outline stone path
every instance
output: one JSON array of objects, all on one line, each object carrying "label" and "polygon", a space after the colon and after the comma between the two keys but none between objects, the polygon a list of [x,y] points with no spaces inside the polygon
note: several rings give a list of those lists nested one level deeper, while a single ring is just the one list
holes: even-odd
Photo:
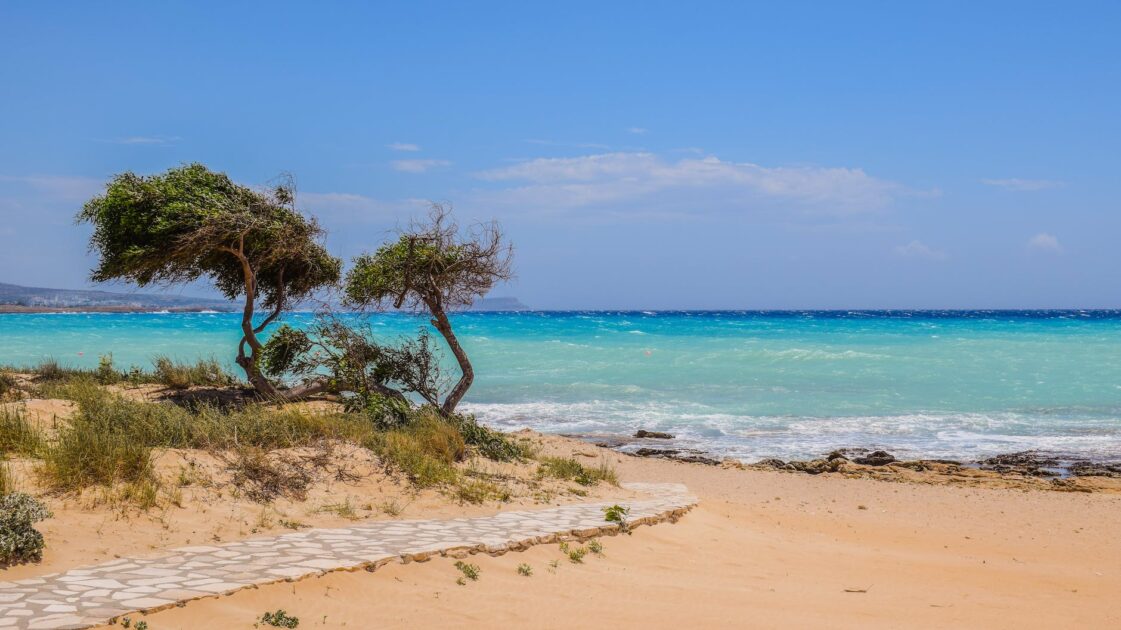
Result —
[{"label": "stone path", "polygon": [[[88,628],[128,613],[149,612],[197,598],[225,594],[254,585],[301,578],[338,570],[373,569],[391,561],[422,561],[434,555],[454,555],[481,552],[498,554],[568,538],[582,538],[617,532],[619,526],[605,522],[603,509],[616,502],[594,502],[539,510],[504,512],[488,517],[435,520],[383,521],[336,529],[315,529],[269,538],[178,548],[161,557],[116,560],[105,564],[11,582],[0,581],[0,628],[30,629]],[[651,495],[650,499],[619,502],[630,510],[627,520],[629,527],[675,519],[697,503],[682,484],[630,484],[622,486]]]}]

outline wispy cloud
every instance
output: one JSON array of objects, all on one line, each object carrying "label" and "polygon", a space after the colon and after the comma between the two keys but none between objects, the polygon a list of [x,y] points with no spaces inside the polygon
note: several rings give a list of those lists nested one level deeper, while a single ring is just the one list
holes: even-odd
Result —
[{"label": "wispy cloud", "polygon": [[902,186],[870,176],[859,168],[802,166],[796,167],[766,167],[755,164],[724,161],[715,157],[691,158],[670,161],[650,152],[617,152],[566,158],[538,158],[478,173],[480,179],[491,182],[511,182],[516,186],[492,192],[490,200],[568,208],[610,205],[647,202],[644,209],[649,212],[651,203],[663,203],[676,192],[690,205],[704,204],[725,207],[743,206],[759,200],[785,200],[813,206],[829,213],[845,214],[878,209],[889,203],[895,196],[908,192]]},{"label": "wispy cloud", "polygon": [[105,181],[89,177],[77,176],[42,175],[18,176],[0,175],[0,181],[30,188],[48,197],[65,201],[83,201],[103,191]]},{"label": "wispy cloud", "polygon": [[914,240],[904,245],[895,246],[894,250],[895,254],[903,257],[910,258],[933,260],[944,260],[948,257],[944,251],[933,248],[917,240]]},{"label": "wispy cloud", "polygon": [[379,222],[409,214],[431,205],[431,201],[426,199],[407,199],[395,201],[381,200],[359,194],[339,192],[301,192],[298,196],[297,203],[301,209],[332,222],[346,223]]},{"label": "wispy cloud", "polygon": [[1051,180],[1037,179],[1005,178],[1007,179],[982,179],[981,182],[987,185],[1002,188],[1006,190],[1019,192],[1034,191],[1056,188],[1063,186],[1063,182]]},{"label": "wispy cloud", "polygon": [[526,143],[544,146],[585,149],[606,150],[610,148],[608,145],[599,143],[581,142],[562,142],[543,139],[525,139]]},{"label": "wispy cloud", "polygon": [[1063,248],[1056,236],[1045,232],[1042,232],[1035,235],[1028,240],[1027,245],[1030,250],[1042,252],[1061,253]]},{"label": "wispy cloud", "polygon": [[641,127],[629,127],[627,130],[630,134],[641,135],[647,134],[649,130],[645,128]]},{"label": "wispy cloud", "polygon": [[177,143],[181,138],[177,136],[129,136],[127,137],[118,138],[108,141],[114,144],[129,145],[171,145]]},{"label": "wispy cloud", "polygon": [[411,143],[396,142],[386,145],[390,150],[405,152],[417,152],[421,150],[421,146]]},{"label": "wispy cloud", "polygon": [[409,173],[423,173],[431,169],[439,167],[449,166],[451,162],[446,160],[436,159],[410,159],[408,160],[396,160],[391,162],[392,167],[398,171]]}]

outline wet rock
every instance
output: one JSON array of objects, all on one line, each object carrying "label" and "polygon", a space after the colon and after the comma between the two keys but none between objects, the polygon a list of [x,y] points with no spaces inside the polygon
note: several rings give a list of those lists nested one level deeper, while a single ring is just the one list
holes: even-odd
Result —
[{"label": "wet rock", "polygon": [[979,461],[979,469],[1002,473],[1016,473],[1031,476],[1051,477],[1059,475],[1060,462],[1056,458],[1044,455],[1035,451],[1024,451],[1015,453],[999,455]]},{"label": "wet rock", "polygon": [[869,466],[882,466],[898,461],[895,457],[886,451],[878,450],[868,454],[852,459],[853,463]]},{"label": "wet rock", "polygon": [[759,467],[772,468],[782,470],[788,470],[790,469],[787,463],[780,459],[774,458],[768,458],[759,461],[754,465]]},{"label": "wet rock", "polygon": [[825,459],[829,460],[840,459],[846,460],[850,459],[851,455],[851,449],[839,449],[831,452],[827,455]]},{"label": "wet rock", "polygon": [[1121,464],[1101,464],[1090,462],[1079,462],[1070,466],[1069,473],[1074,476],[1095,476],[1117,478],[1121,478]]},{"label": "wet rock", "polygon": [[841,470],[848,461],[840,457],[832,460],[818,459],[803,462],[799,461],[791,462],[788,465],[790,468],[797,471],[815,475],[828,472],[837,472]]},{"label": "wet rock", "polygon": [[634,437],[637,438],[660,439],[674,439],[675,436],[669,433],[653,431],[649,431],[640,429],[635,433]]},{"label": "wet rock", "polygon": [[721,465],[720,461],[704,455],[701,451],[697,451],[690,449],[663,449],[639,448],[631,454],[640,457],[647,457],[667,459],[690,463],[698,463],[708,465]]}]

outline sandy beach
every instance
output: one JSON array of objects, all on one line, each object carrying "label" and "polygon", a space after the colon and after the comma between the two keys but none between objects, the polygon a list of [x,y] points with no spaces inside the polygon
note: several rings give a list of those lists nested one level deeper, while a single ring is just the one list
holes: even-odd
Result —
[{"label": "sandy beach", "polygon": [[[623,480],[682,482],[700,497],[700,505],[677,523],[638,528],[633,534],[603,538],[604,554],[573,565],[551,544],[497,557],[472,555],[482,572],[479,580],[460,587],[452,558],[384,567],[374,572],[339,573],[237,592],[230,596],[199,600],[145,617],[153,628],[251,628],[263,611],[282,608],[301,618],[301,627],[652,627],[939,628],[959,626],[994,628],[1116,627],[1121,621],[1121,604],[1114,595],[1121,586],[1121,544],[1115,534],[1121,518],[1121,496],[1108,493],[1079,493],[985,487],[960,487],[735,469],[637,458],[607,453]],[[563,438],[542,438],[551,452],[602,455],[601,449]],[[533,577],[522,577],[515,568],[524,562],[534,567]]]}]

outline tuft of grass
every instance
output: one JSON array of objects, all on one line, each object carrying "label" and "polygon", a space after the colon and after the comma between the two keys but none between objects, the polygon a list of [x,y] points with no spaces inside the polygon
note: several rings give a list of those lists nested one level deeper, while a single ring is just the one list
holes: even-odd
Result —
[{"label": "tuft of grass", "polygon": [[224,387],[235,383],[236,379],[227,373],[220,363],[214,359],[201,359],[193,363],[187,363],[175,361],[166,356],[157,356],[153,361],[155,368],[154,375],[156,381],[170,388],[182,390],[197,386]]},{"label": "tuft of grass", "polygon": [[389,516],[395,517],[400,515],[404,511],[405,507],[400,504],[396,499],[387,499],[378,504],[378,509],[383,513]]},{"label": "tuft of grass", "polygon": [[614,485],[618,485],[618,479],[614,470],[608,466],[606,461],[601,462],[599,466],[592,468],[587,467],[572,458],[548,457],[541,457],[537,472],[538,477],[550,477],[568,481],[572,481],[584,486],[590,486],[595,485],[602,481]]},{"label": "tuft of grass", "polygon": [[534,574],[532,568],[529,564],[523,563],[517,567],[517,573],[522,576],[526,577],[530,577]]},{"label": "tuft of grass", "polygon": [[426,414],[404,428],[391,430],[383,433],[374,432],[365,445],[379,455],[388,469],[405,474],[418,487],[431,487],[456,482],[458,475],[453,464],[464,457],[466,450],[465,442],[455,426],[432,414]]},{"label": "tuft of grass", "polygon": [[340,503],[328,504],[321,506],[317,511],[321,513],[328,512],[349,520],[357,520],[360,518],[349,497]]},{"label": "tuft of grass", "polygon": [[238,450],[235,458],[229,466],[233,473],[233,483],[243,489],[251,500],[260,503],[269,503],[282,496],[304,500],[311,481],[310,474],[300,466],[275,460],[264,450],[258,447],[251,446]]},{"label": "tuft of grass", "polygon": [[502,433],[478,424],[473,416],[458,416],[455,421],[458,429],[466,444],[473,446],[481,456],[497,461],[512,461],[525,459],[532,456],[532,452],[522,443],[511,438]]},{"label": "tuft of grass", "polygon": [[11,453],[23,455],[34,455],[41,449],[43,441],[41,435],[32,425],[21,410],[12,406],[0,408],[0,455]]},{"label": "tuft of grass", "polygon": [[603,555],[603,546],[598,539],[592,539],[587,543],[587,547],[590,552],[596,555]]},{"label": "tuft of grass", "polygon": [[18,391],[18,383],[15,377],[6,371],[0,370],[0,401],[2,401],[10,396],[14,396]]},{"label": "tuft of grass", "polygon": [[583,547],[578,547],[567,552],[567,554],[569,559],[571,563],[578,564],[583,563],[583,558],[587,555],[587,550]]},{"label": "tuft of grass", "polygon": [[8,465],[0,460],[0,498],[12,493],[15,492],[15,485],[13,476]]},{"label": "tuft of grass", "polygon": [[462,580],[465,578],[474,581],[478,581],[480,574],[480,569],[477,565],[466,563],[462,561],[457,561],[454,566],[461,572],[463,577],[459,579]]}]

